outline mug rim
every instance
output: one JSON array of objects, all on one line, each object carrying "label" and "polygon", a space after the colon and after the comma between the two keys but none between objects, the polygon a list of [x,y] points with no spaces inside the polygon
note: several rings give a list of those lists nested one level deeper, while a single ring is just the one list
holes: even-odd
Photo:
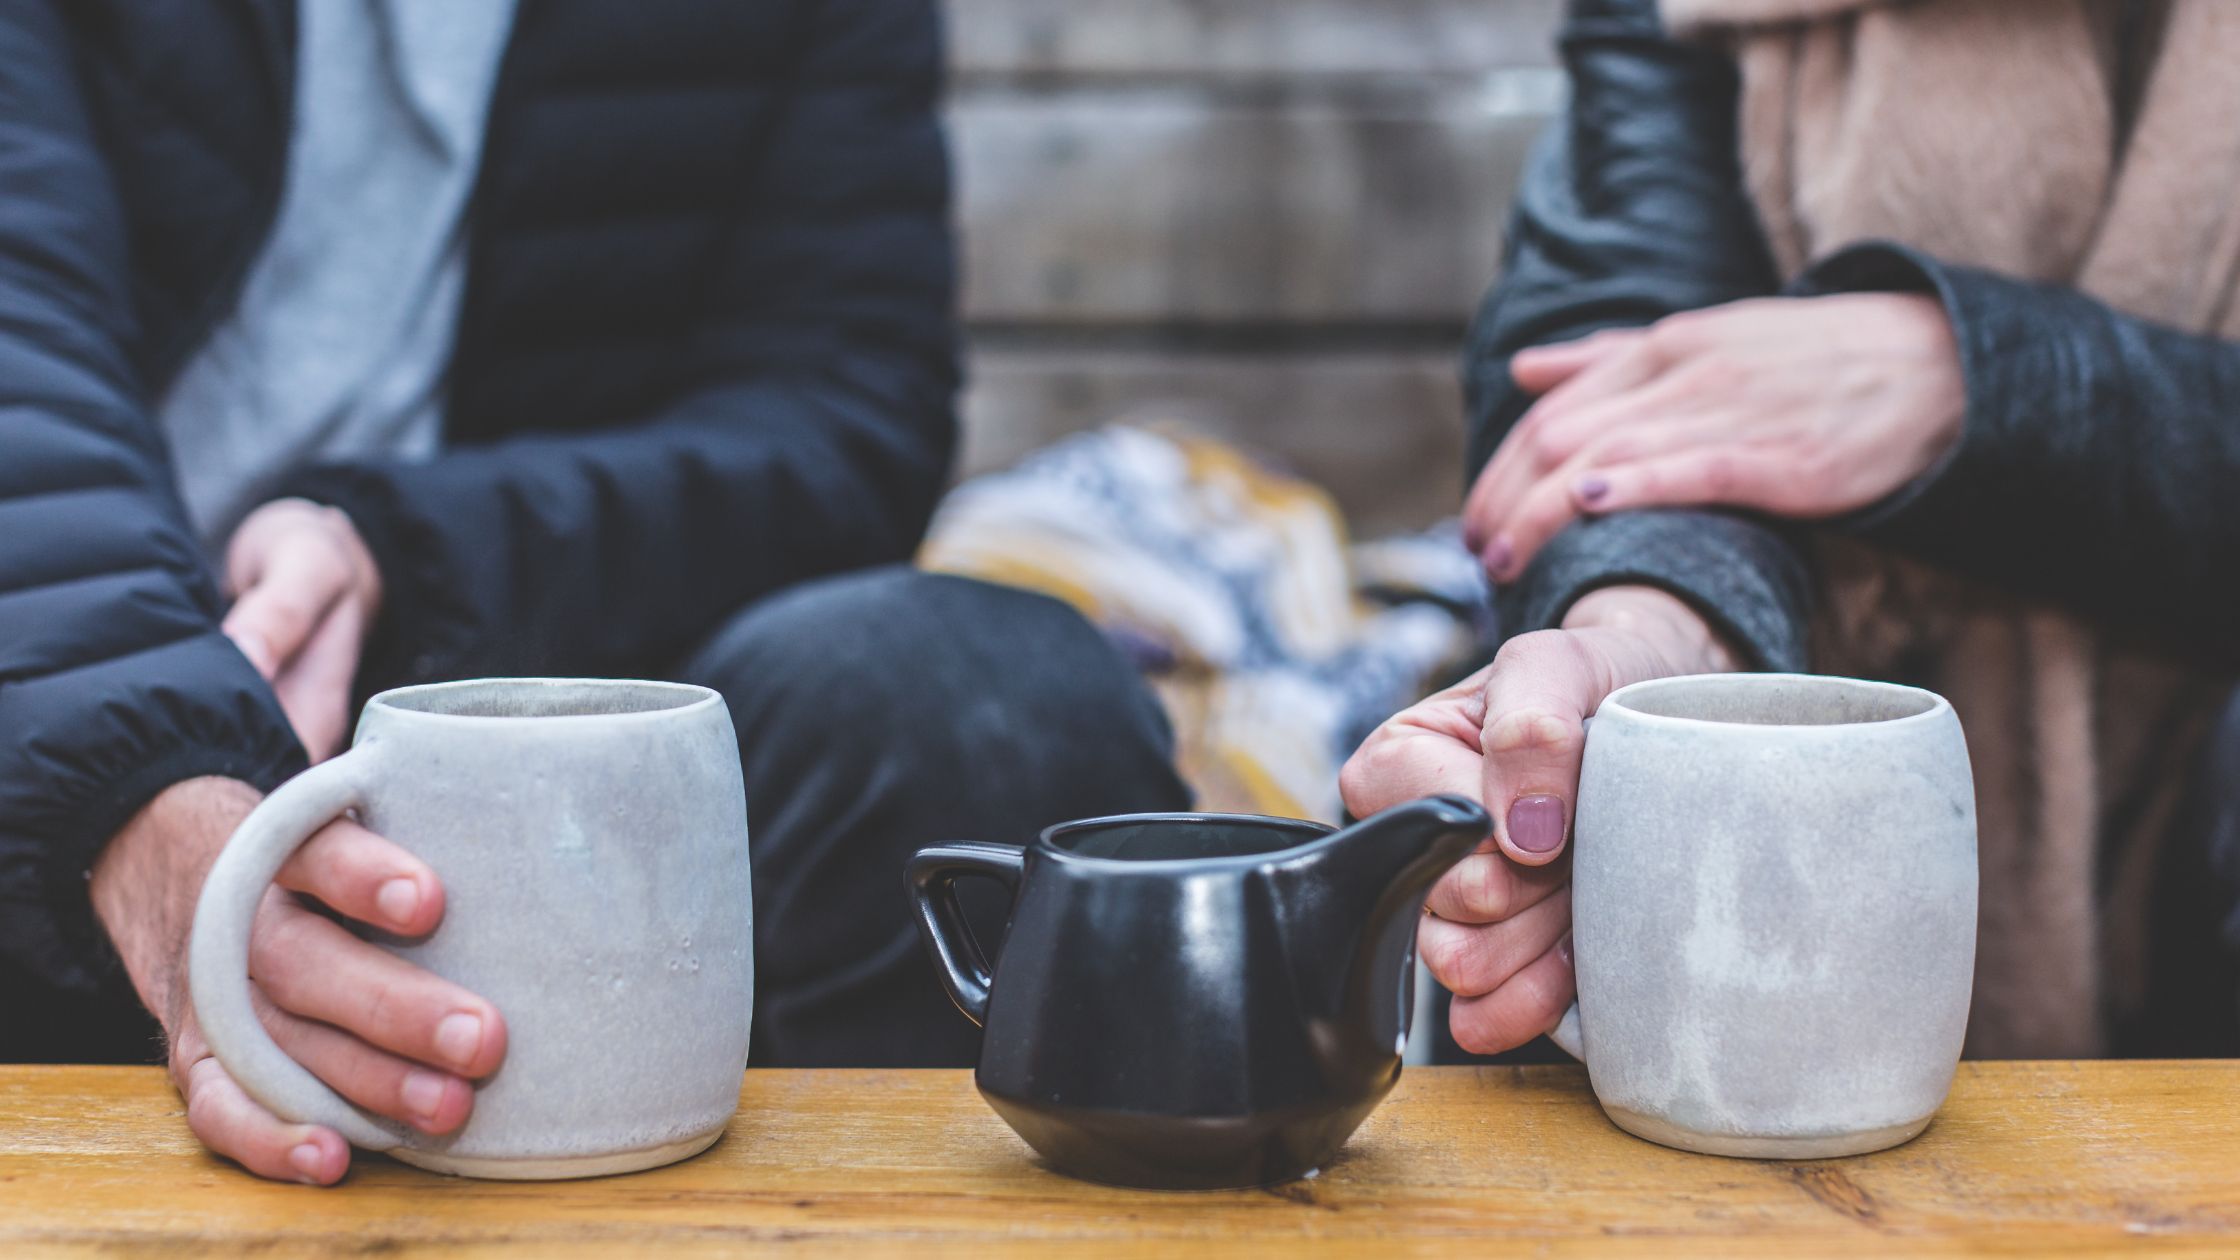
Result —
[{"label": "mug rim", "polygon": [[[368,716],[377,709],[392,717],[456,724],[527,724],[640,722],[692,715],[723,702],[720,692],[695,684],[657,680],[536,676],[475,678],[407,685],[386,689],[369,698],[364,709]],[[414,707],[397,701],[416,696],[466,692],[482,689],[543,690],[564,687],[612,690],[626,689],[676,693],[682,702],[658,708],[633,709],[604,713],[501,714],[460,713]]]},{"label": "mug rim", "polygon": [[[1736,672],[1675,675],[1636,682],[1608,693],[1596,710],[1597,719],[1614,709],[1629,719],[1653,725],[1710,730],[1820,731],[1901,729],[1912,725],[1929,724],[1953,712],[1949,700],[1934,691],[1904,684],[1827,674]],[[1709,685],[1747,689],[1780,684],[1800,684],[1824,690],[1862,692],[1927,699],[1929,703],[1919,711],[1892,717],[1828,723],[1786,723],[1737,721],[1700,717],[1684,717],[1648,711],[1628,702],[1638,696],[1688,685]]]},{"label": "mug rim", "polygon": [[[1255,866],[1309,847],[1338,832],[1338,827],[1312,820],[1269,815],[1190,811],[1106,815],[1065,821],[1046,827],[1039,833],[1032,848],[1064,863],[1140,871],[1183,867],[1202,868],[1224,865]],[[1138,825],[1150,823],[1245,825],[1312,832],[1293,844],[1256,853],[1194,857],[1139,859],[1103,857],[1079,852],[1058,843],[1061,834],[1114,825]]]}]

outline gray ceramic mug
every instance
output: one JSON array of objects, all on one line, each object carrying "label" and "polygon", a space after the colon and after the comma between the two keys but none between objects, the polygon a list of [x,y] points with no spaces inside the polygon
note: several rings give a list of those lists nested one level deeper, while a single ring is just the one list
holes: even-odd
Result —
[{"label": "gray ceramic mug", "polygon": [[[736,736],[721,696],[704,688],[641,681],[525,679],[448,683],[386,691],[367,704],[352,749],[280,786],[241,825],[210,872],[196,912],[189,963],[197,1019],[217,1059],[252,1096],[286,1119],[331,1126],[353,1143],[438,1172],[535,1180],[626,1172],[683,1159],[713,1144],[736,1109],[747,1053],[752,997],[752,909],[744,793]],[[445,920],[422,940],[378,938],[385,949],[490,999],[508,1022],[508,1052],[499,1070],[479,1086],[471,1119],[456,1132],[436,1138],[350,1105],[277,1047],[252,1011],[247,975],[250,918],[278,869],[307,837],[346,812],[430,864],[446,887]]]},{"label": "gray ceramic mug", "polygon": [[1576,813],[1572,901],[1579,998],[1554,1038],[1587,1064],[1596,1096],[1617,1125],[1651,1141],[1698,1152],[1766,1158],[1815,1158],[1863,1153],[1904,1142],[1924,1129],[1948,1092],[1961,1053],[1972,989],[1977,901],[1975,808],[1967,753],[1958,719],[1944,698],[1916,688],[1832,677],[1740,674],[1660,679],[1621,688],[1602,701],[1587,735]]}]

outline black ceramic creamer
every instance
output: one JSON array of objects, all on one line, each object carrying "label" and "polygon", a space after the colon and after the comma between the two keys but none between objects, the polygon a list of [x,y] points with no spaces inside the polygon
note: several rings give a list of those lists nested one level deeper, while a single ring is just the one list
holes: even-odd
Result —
[{"label": "black ceramic creamer", "polygon": [[[1247,816],[1131,814],[1051,827],[1030,847],[948,844],[919,851],[906,870],[921,927],[956,1004],[986,1030],[976,1083],[995,1110],[1058,1170],[1133,1187],[1212,1188],[1263,1184],[1298,1177],[1325,1164],[1398,1079],[1412,1004],[1415,929],[1430,886],[1491,831],[1484,809],[1460,797],[1436,797],[1397,807],[1340,832],[1309,822]],[[955,879],[983,875],[1011,885],[1015,897],[1006,943],[993,976],[957,907]]]}]

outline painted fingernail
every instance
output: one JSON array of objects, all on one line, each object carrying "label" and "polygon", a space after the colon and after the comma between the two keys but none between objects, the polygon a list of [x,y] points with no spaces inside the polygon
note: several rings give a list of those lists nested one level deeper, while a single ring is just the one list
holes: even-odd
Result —
[{"label": "painted fingernail", "polygon": [[446,1015],[439,1023],[434,1038],[436,1049],[446,1060],[464,1071],[474,1061],[482,1036],[482,1021],[476,1016],[461,1012]]},{"label": "painted fingernail", "polygon": [[436,1073],[416,1069],[408,1072],[400,1090],[401,1101],[410,1115],[424,1123],[433,1121],[443,1101],[446,1090],[446,1081]]},{"label": "painted fingernail", "polygon": [[1574,966],[1573,937],[1569,932],[1556,945],[1556,953],[1566,966]]},{"label": "painted fingernail", "polygon": [[1506,572],[1514,558],[1514,549],[1512,543],[1506,537],[1500,537],[1493,540],[1484,550],[1481,560],[1488,571],[1496,574]]},{"label": "painted fingernail", "polygon": [[1578,480],[1575,488],[1578,496],[1584,503],[1591,504],[1599,502],[1608,494],[1610,487],[1606,479],[1599,475],[1589,475]]},{"label": "painted fingernail", "polygon": [[410,922],[420,903],[420,894],[416,881],[408,877],[397,877],[384,882],[377,891],[376,906],[391,924],[402,925]]},{"label": "painted fingernail", "polygon": [[294,1147],[289,1154],[289,1163],[306,1182],[317,1184],[322,1181],[323,1152],[316,1143],[303,1143]]},{"label": "painted fingernail", "polygon": [[1507,821],[1510,839],[1514,846],[1523,851],[1536,854],[1549,853],[1561,848],[1564,841],[1564,801],[1553,795],[1533,795],[1517,799],[1510,808]]}]

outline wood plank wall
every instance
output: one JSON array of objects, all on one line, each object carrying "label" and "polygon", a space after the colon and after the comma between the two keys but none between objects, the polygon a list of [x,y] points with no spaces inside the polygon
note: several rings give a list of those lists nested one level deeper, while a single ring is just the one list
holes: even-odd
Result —
[{"label": "wood plank wall", "polygon": [[1060,435],[1121,416],[1178,416],[1282,458],[1333,491],[1363,535],[1413,526],[1452,512],[1460,494],[1458,352],[1466,320],[1498,265],[1501,224],[1527,144],[1563,96],[1550,45],[1559,0],[947,0],[953,72],[949,125],[957,164],[972,378],[966,401],[965,474],[999,466]]}]

